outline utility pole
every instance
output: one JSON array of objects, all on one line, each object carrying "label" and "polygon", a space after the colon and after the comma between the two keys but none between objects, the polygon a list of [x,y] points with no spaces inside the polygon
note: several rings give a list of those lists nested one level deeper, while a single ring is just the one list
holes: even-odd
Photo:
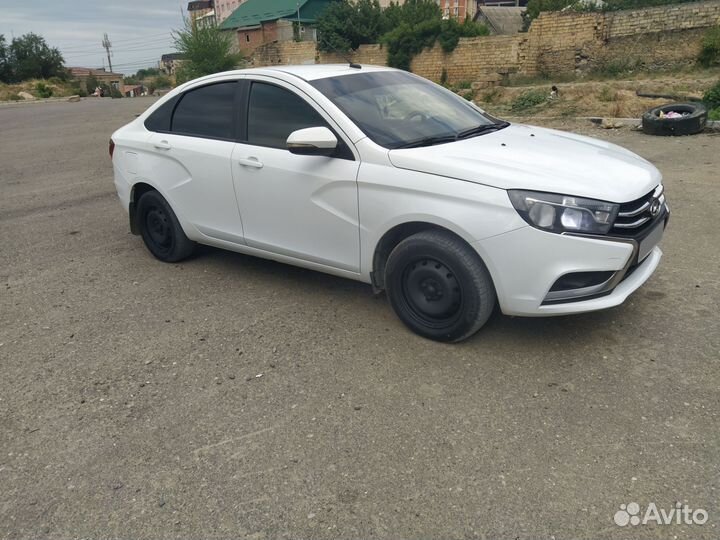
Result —
[{"label": "utility pole", "polygon": [[104,38],[102,42],[102,46],[106,49],[108,62],[110,71],[111,73],[112,71],[111,54],[110,50],[112,46],[107,33],[104,33]]}]

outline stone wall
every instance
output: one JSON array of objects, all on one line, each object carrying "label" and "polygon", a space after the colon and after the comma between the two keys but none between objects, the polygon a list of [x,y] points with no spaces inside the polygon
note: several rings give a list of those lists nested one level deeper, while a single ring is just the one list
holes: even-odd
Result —
[{"label": "stone wall", "polygon": [[[705,28],[720,24],[720,0],[705,1],[645,9],[606,13],[544,12],[533,22],[528,32],[510,36],[490,36],[463,38],[452,53],[445,53],[439,45],[423,51],[413,59],[411,66],[413,72],[436,81],[440,80],[444,70],[450,83],[496,80],[497,76],[518,72],[529,75],[548,75],[578,72],[615,65],[622,67],[638,65],[652,69],[682,65],[695,60]],[[256,66],[284,64],[345,63],[348,59],[361,64],[387,65],[387,50],[380,45],[364,45],[347,57],[337,54],[316,52],[312,43],[278,42],[264,45],[256,50],[251,63]]]}]

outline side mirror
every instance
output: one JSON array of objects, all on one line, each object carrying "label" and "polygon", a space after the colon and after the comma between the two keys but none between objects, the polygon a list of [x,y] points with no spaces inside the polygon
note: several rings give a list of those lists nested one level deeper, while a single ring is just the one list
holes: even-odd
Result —
[{"label": "side mirror", "polygon": [[299,155],[325,156],[329,156],[333,155],[338,145],[338,141],[335,135],[327,127],[313,127],[298,130],[290,134],[287,140],[287,148],[291,153]]}]

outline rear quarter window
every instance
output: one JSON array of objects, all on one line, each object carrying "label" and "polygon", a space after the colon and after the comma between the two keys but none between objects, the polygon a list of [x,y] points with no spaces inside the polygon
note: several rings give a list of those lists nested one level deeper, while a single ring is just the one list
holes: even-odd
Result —
[{"label": "rear quarter window", "polygon": [[144,125],[149,131],[158,132],[170,132],[172,115],[175,106],[180,96],[175,96],[163,104],[156,110],[145,120]]}]

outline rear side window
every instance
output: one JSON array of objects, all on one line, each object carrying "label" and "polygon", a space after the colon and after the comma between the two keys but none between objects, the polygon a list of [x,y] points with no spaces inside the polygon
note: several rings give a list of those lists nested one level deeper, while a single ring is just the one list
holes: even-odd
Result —
[{"label": "rear side window", "polygon": [[249,105],[248,132],[248,143],[253,145],[287,149],[286,139],[293,132],[300,129],[312,127],[328,127],[324,119],[306,101],[290,91],[273,85],[256,82],[252,84]]},{"label": "rear side window", "polygon": [[146,119],[144,125],[149,131],[160,132],[169,132],[171,124],[173,110],[180,96],[172,98],[162,105]]},{"label": "rear side window", "polygon": [[186,92],[176,106],[171,125],[171,132],[179,134],[206,138],[229,139],[235,139],[235,104],[236,90],[239,85],[235,82],[226,82],[206,86]]}]

